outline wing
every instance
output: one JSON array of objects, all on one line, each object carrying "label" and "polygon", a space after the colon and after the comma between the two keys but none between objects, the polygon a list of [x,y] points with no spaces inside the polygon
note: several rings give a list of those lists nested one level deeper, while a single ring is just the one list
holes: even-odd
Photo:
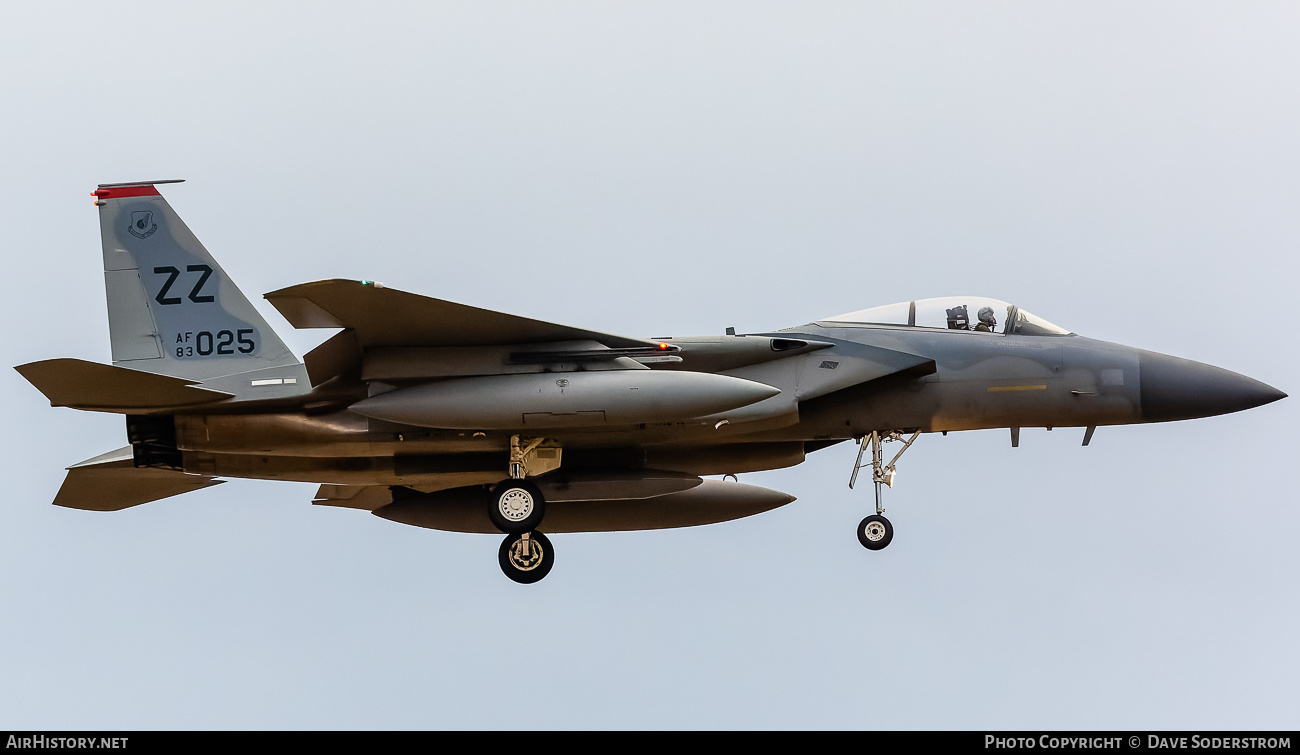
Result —
[{"label": "wing", "polygon": [[295,328],[346,328],[352,331],[359,347],[363,349],[375,346],[485,346],[592,340],[611,348],[656,347],[656,342],[586,330],[412,294],[370,282],[333,279],[300,284],[264,295]]},{"label": "wing", "polygon": [[371,282],[334,279],[300,284],[264,295],[295,328],[341,328],[345,329],[303,357],[313,386],[349,372],[361,362],[364,350],[374,347],[481,347],[591,341],[610,349],[629,348],[654,349],[656,342],[576,328],[408,293]]}]

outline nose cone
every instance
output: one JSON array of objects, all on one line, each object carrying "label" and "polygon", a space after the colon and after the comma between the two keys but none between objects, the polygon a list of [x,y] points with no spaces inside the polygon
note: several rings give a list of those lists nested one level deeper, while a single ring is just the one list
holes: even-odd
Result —
[{"label": "nose cone", "polygon": [[1140,397],[1142,419],[1149,422],[1180,420],[1218,415],[1244,410],[1285,398],[1286,394],[1264,383],[1236,373],[1206,364],[1148,351],[1141,351],[1139,357]]}]

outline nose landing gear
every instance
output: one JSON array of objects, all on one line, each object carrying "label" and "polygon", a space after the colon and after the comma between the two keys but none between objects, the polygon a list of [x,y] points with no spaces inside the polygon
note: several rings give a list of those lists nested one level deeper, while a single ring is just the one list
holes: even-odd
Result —
[{"label": "nose landing gear", "polygon": [[[860,544],[870,550],[881,550],[891,543],[893,535],[893,527],[889,520],[883,516],[882,495],[882,484],[891,487],[896,473],[896,462],[920,435],[922,431],[916,430],[887,465],[883,463],[882,442],[901,441],[903,436],[893,430],[883,436],[879,431],[873,431],[859,440],[860,448],[849,484],[850,489],[854,488],[860,470],[867,467],[872,468],[872,477],[875,489],[876,513],[865,518],[858,525],[857,534]],[[872,461],[868,464],[863,464],[862,459],[869,441],[872,449]]]}]

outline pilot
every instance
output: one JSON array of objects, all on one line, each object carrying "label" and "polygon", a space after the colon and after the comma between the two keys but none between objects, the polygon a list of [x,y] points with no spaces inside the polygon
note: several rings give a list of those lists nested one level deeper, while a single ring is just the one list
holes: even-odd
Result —
[{"label": "pilot", "polygon": [[972,330],[984,332],[994,332],[997,324],[993,309],[988,306],[984,306],[979,310],[977,315],[979,322]]}]

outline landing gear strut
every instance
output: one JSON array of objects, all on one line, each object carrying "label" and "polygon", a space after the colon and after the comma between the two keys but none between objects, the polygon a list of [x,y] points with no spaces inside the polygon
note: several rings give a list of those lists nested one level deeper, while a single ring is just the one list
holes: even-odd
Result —
[{"label": "landing gear strut", "polygon": [[[884,511],[882,504],[882,485],[891,487],[896,473],[896,462],[920,435],[920,430],[916,430],[906,441],[898,452],[888,464],[883,464],[882,443],[892,441],[902,441],[902,436],[897,432],[891,431],[884,436],[878,431],[873,431],[859,440],[860,448],[849,484],[850,490],[854,487],[860,470],[869,466],[872,470],[872,477],[875,489],[876,513],[865,518],[858,525],[857,534],[860,544],[870,550],[880,550],[889,545],[893,536],[893,526],[883,515]],[[869,441],[872,449],[872,461],[868,464],[863,464],[862,459]]]},{"label": "landing gear strut", "polygon": [[549,573],[554,561],[554,551],[549,539],[535,529],[540,526],[545,513],[545,499],[538,487],[525,479],[530,458],[543,442],[543,438],[521,439],[519,435],[512,435],[510,442],[509,478],[496,485],[491,491],[488,502],[488,515],[494,525],[507,535],[499,548],[499,563],[506,576],[519,583],[530,584],[539,581]]}]

